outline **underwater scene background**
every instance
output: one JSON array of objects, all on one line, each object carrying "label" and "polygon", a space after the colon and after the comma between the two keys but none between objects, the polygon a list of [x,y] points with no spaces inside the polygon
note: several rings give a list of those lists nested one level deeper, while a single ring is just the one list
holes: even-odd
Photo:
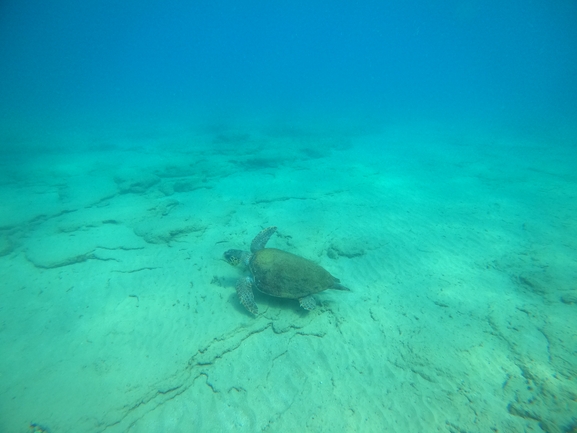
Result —
[{"label": "underwater scene background", "polygon": [[[577,3],[570,1],[297,1],[15,1],[0,3],[0,432],[294,432],[577,432]],[[306,312],[295,298],[271,296],[257,278],[268,268],[232,268],[222,254],[231,249],[248,251],[257,233],[269,226],[279,227],[266,245],[306,258],[330,272],[351,291],[326,290],[313,294],[317,307]],[[257,315],[241,305],[235,289],[238,279],[253,275]],[[317,273],[292,270],[287,277],[294,283]]]}]

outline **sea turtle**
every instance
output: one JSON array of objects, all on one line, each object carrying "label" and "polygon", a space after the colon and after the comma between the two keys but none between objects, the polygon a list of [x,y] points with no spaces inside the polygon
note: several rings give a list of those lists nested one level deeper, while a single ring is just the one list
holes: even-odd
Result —
[{"label": "sea turtle", "polygon": [[254,300],[253,291],[253,286],[263,293],[280,298],[298,299],[302,307],[307,310],[313,310],[316,306],[315,299],[310,295],[329,289],[343,290],[348,291],[349,289],[340,284],[340,280],[334,277],[322,267],[311,261],[296,255],[274,248],[265,248],[266,243],[278,227],[268,227],[260,232],[251,243],[251,252],[233,249],[226,251],[223,256],[227,262],[234,266],[241,266],[248,269],[250,276],[243,277],[238,280],[236,288],[240,301],[247,310],[256,315],[258,314],[258,308]]}]

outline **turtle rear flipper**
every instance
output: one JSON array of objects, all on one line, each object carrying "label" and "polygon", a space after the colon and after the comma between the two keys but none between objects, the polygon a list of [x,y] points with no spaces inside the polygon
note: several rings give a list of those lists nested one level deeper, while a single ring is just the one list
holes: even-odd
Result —
[{"label": "turtle rear flipper", "polygon": [[251,252],[255,252],[263,249],[268,241],[272,235],[276,232],[277,228],[276,226],[272,226],[264,229],[254,238],[251,244]]},{"label": "turtle rear flipper", "polygon": [[254,300],[254,296],[252,288],[252,281],[250,277],[246,277],[238,280],[236,287],[236,290],[240,301],[245,308],[256,316],[258,313],[258,308]]},{"label": "turtle rear flipper", "polygon": [[317,305],[315,300],[313,296],[309,295],[310,296],[306,296],[299,299],[300,306],[305,309],[305,310],[310,311],[316,308]]}]

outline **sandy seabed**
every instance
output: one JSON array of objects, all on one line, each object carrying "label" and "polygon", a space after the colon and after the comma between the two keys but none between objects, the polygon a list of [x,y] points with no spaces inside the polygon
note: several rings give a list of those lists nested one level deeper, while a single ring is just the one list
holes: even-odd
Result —
[{"label": "sandy seabed", "polygon": [[[454,137],[442,132],[387,132],[356,137],[274,136],[241,132],[142,145],[104,146],[83,151],[11,156],[2,162],[0,184],[0,379],[0,432],[204,432],[215,431],[266,432],[577,432],[577,156],[574,148],[542,142]],[[240,305],[233,286],[241,273],[221,259],[227,248],[247,248],[260,229],[273,225],[279,229],[267,244],[314,260],[339,278],[352,292],[326,291],[315,296],[320,307],[308,314],[295,301],[254,294],[261,313],[255,318]]]}]

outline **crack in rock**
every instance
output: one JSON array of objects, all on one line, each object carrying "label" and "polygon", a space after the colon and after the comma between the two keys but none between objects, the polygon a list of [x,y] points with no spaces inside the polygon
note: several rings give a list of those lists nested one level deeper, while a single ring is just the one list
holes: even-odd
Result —
[{"label": "crack in rock", "polygon": [[115,250],[123,251],[127,251],[142,250],[145,248],[143,247],[127,247],[121,246],[115,247],[97,246],[96,249],[100,249],[112,251],[117,251]]},{"label": "crack in rock", "polygon": [[[141,419],[169,401],[174,399],[192,387],[198,379],[204,378],[206,386],[210,388],[213,393],[222,393],[210,380],[207,367],[239,348],[243,343],[251,337],[269,330],[278,333],[273,328],[273,320],[260,323],[256,323],[248,327],[240,327],[210,341],[189,359],[188,363],[169,377],[161,382],[154,385],[137,400],[132,404],[128,405],[118,413],[116,420],[109,420],[99,432],[103,432],[110,428],[116,431],[127,431]],[[292,325],[283,329],[284,332],[294,332],[293,338],[299,335],[321,337],[325,335],[324,333],[314,332],[309,333],[299,330],[303,327]],[[242,387],[234,386],[227,391],[246,392]]]},{"label": "crack in rock", "polygon": [[206,385],[211,388],[214,393],[219,392],[209,381],[205,368],[232,351],[236,350],[243,342],[252,336],[270,329],[272,324],[268,322],[248,328],[236,329],[221,337],[215,338],[189,359],[187,365],[165,380],[163,385],[158,384],[141,398],[125,408],[115,421],[109,422],[103,429],[99,430],[100,433],[112,428],[119,431],[127,431],[142,418],[149,413],[188,390],[203,375],[206,379]]},{"label": "crack in rock", "polygon": [[210,388],[213,393],[219,393],[214,384],[213,384],[209,381],[209,377],[208,373],[204,372],[202,372],[197,378],[201,376],[205,376],[205,384]]},{"label": "crack in rock", "polygon": [[131,274],[129,273],[134,273],[142,271],[150,271],[155,270],[160,268],[156,267],[143,267],[141,268],[140,268],[132,270],[125,270],[127,271],[121,270],[112,270],[112,272],[122,273]]},{"label": "crack in rock", "polygon": [[270,203],[282,201],[297,200],[308,200],[310,199],[315,200],[315,198],[303,197],[288,197],[284,196],[282,197],[267,199],[262,199],[256,200],[252,203],[257,204]]},{"label": "crack in rock", "polygon": [[26,255],[27,260],[33,265],[37,268],[44,269],[52,269],[76,264],[84,262],[88,260],[96,259],[101,260],[106,260],[104,259],[100,259],[94,255],[94,251],[70,257],[68,257],[50,264],[46,263],[44,264],[39,261],[35,260],[28,255]]}]

